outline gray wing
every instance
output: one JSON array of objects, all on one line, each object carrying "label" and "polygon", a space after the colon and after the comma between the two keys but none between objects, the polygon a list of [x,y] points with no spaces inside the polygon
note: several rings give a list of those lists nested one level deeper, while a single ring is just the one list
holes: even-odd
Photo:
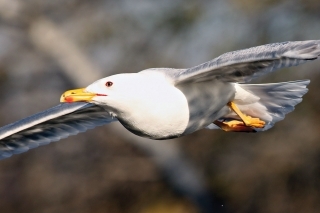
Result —
[{"label": "gray wing", "polygon": [[0,160],[9,157],[14,154],[18,154],[29,150],[29,149],[65,138],[71,135],[74,135],[92,128],[109,123],[116,120],[110,116],[110,115],[104,108],[97,105],[79,102],[77,103],[64,103],[16,122],[0,128]]},{"label": "gray wing", "polygon": [[309,60],[313,60],[318,58],[320,54],[320,40],[312,40],[308,41],[284,42],[264,45],[242,50],[226,53],[210,61],[191,68],[174,72],[166,72],[173,80],[177,84],[184,82],[192,82],[205,81],[214,79],[218,79],[227,82],[241,82],[239,83],[247,82],[257,77],[284,67],[296,66]]}]

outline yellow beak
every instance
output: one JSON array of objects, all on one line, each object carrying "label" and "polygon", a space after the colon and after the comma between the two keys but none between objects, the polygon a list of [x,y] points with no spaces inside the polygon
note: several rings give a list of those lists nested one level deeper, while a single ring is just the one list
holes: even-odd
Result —
[{"label": "yellow beak", "polygon": [[79,89],[69,90],[63,93],[60,99],[60,102],[69,102],[67,103],[76,102],[90,102],[93,98],[93,97],[97,96],[97,94],[88,92],[85,91],[85,88],[81,88]]}]

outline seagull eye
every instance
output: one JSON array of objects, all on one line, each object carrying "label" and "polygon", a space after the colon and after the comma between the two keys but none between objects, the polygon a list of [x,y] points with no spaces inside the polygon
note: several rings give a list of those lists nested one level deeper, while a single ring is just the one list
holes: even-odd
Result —
[{"label": "seagull eye", "polygon": [[108,87],[111,87],[113,84],[113,82],[109,81],[108,82],[107,81],[105,85]]}]

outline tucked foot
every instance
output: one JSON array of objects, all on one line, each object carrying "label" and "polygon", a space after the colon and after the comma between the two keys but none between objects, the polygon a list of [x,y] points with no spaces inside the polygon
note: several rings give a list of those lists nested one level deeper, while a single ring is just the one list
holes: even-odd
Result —
[{"label": "tucked foot", "polygon": [[246,116],[246,118],[244,120],[245,125],[248,126],[256,128],[264,128],[265,124],[266,123],[262,120],[258,118],[254,118],[250,116]]},{"label": "tucked foot", "polygon": [[223,130],[229,132],[256,132],[256,130],[255,129],[251,127],[246,125],[244,122],[236,120],[231,120],[233,121],[223,121],[225,122],[218,121],[214,121],[213,123],[218,126]]},{"label": "tucked foot", "polygon": [[254,118],[250,116],[243,114],[234,102],[229,102],[228,105],[242,120],[245,125],[249,127],[259,128],[263,128],[265,126],[265,122],[262,120],[258,118]]}]

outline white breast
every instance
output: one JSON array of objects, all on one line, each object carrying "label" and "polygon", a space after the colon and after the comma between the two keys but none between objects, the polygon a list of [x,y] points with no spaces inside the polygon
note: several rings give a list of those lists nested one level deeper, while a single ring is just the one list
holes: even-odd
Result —
[{"label": "white breast", "polygon": [[185,130],[188,124],[189,118],[189,112],[187,100],[183,93],[169,82],[168,82],[162,74],[154,72],[144,72],[142,73],[137,73],[139,80],[139,88],[135,88],[132,92],[132,97],[128,101],[125,109],[120,110],[116,113],[119,120],[127,129],[135,134],[154,139],[166,139],[180,136]]}]

